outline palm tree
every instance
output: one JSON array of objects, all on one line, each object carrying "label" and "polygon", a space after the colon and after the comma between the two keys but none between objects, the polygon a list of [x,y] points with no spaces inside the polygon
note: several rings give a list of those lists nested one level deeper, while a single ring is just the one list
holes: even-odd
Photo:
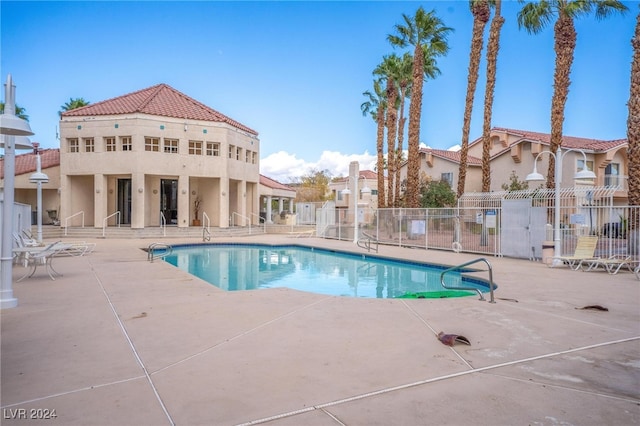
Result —
[{"label": "palm tree", "polygon": [[379,76],[382,80],[386,80],[386,91],[387,109],[386,113],[388,170],[388,179],[387,183],[388,203],[391,207],[396,204],[397,194],[394,194],[394,184],[395,172],[394,174],[395,160],[394,155],[395,151],[397,131],[397,109],[399,104],[398,93],[398,89],[396,82],[398,78],[401,60],[397,55],[393,54],[384,57],[382,62],[373,72],[373,74]]},{"label": "palm tree", "polygon": [[409,46],[414,46],[414,64],[413,68],[411,98],[409,114],[408,145],[407,198],[407,207],[419,207],[419,147],[422,94],[424,78],[424,66],[426,62],[435,62],[435,58],[446,54],[448,50],[447,35],[453,30],[443,25],[442,20],[435,15],[435,11],[426,12],[420,6],[413,17],[403,14],[404,24],[396,24],[394,28],[397,34],[388,36],[388,41],[395,47],[405,48]]},{"label": "palm tree", "polygon": [[490,13],[489,0],[471,0],[469,3],[473,18],[473,25],[471,46],[467,89],[464,114],[461,149],[457,193],[457,198],[461,197],[464,191],[466,176],[469,136],[474,97],[478,78],[481,55],[483,45],[484,29],[490,17]]},{"label": "palm tree", "polygon": [[405,100],[409,98],[412,84],[413,57],[409,52],[405,52],[400,62],[398,70],[399,104],[399,112],[397,138],[396,155],[394,158],[395,182],[394,199],[394,207],[399,207],[400,181],[401,183],[400,171],[400,167],[403,160],[403,154],[404,132],[406,119],[404,115],[405,105]]},{"label": "palm tree", "polygon": [[487,81],[485,89],[484,119],[483,124],[483,144],[482,167],[482,192],[489,192],[491,179],[490,172],[490,133],[497,65],[497,58],[499,50],[499,41],[501,28],[505,20],[501,15],[501,0],[495,0],[495,13],[490,28],[487,52]]},{"label": "palm tree", "polygon": [[[29,120],[29,116],[26,114],[26,110],[22,107],[21,107],[16,104],[15,107],[15,115],[18,117],[27,121]],[[5,103],[4,102],[0,102],[0,114],[5,112],[4,111],[5,107]]]},{"label": "palm tree", "polygon": [[[604,19],[612,13],[626,11],[627,7],[618,0],[547,0],[526,3],[518,14],[518,24],[520,28],[525,28],[529,33],[538,34],[556,17],[554,28],[554,49],[556,54],[554,76],[554,88],[551,109],[551,131],[550,146],[551,152],[555,154],[562,141],[562,136],[565,107],[570,85],[570,73],[573,60],[577,36],[574,24],[575,19],[590,13],[595,9],[595,18]],[[555,188],[554,174],[555,166],[555,157],[550,155],[547,179],[547,188]]]},{"label": "palm tree", "polygon": [[62,104],[61,109],[59,112],[60,117],[64,112],[79,108],[88,105],[90,102],[87,101],[82,98],[70,98],[70,100],[63,105]]},{"label": "palm tree", "polygon": [[362,94],[369,99],[361,105],[362,115],[370,114],[377,124],[377,138],[376,142],[377,156],[377,177],[378,199],[378,208],[382,208],[386,207],[386,201],[384,183],[384,132],[386,105],[386,98],[385,93],[382,88],[380,80],[374,80],[373,84],[374,88],[374,94],[367,90]]},{"label": "palm tree", "polygon": [[[634,53],[632,62],[631,75],[630,96],[628,104],[627,136],[628,142],[627,156],[629,161],[628,180],[628,201],[630,206],[640,206],[640,13],[638,13],[634,36],[632,42]],[[629,224],[630,229],[629,248],[629,254],[638,255],[640,243],[640,214],[636,211],[631,210],[634,214],[630,217]]]}]

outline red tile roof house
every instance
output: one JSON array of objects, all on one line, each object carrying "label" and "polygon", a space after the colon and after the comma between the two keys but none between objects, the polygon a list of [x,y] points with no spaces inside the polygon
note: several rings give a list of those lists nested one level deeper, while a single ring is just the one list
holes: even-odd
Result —
[{"label": "red tile roof house", "polygon": [[[561,188],[568,188],[578,185],[590,185],[600,187],[618,187],[613,196],[616,205],[626,205],[628,201],[628,187],[626,178],[628,173],[628,160],[627,155],[628,141],[624,139],[608,141],[568,136],[563,136],[562,148],[563,152]],[[491,130],[490,162],[491,168],[491,191],[502,191],[502,185],[510,183],[510,176],[514,172],[520,181],[525,181],[527,175],[533,172],[534,162],[538,157],[537,171],[546,177],[550,154],[543,152],[549,150],[550,134],[496,127]],[[428,148],[423,148],[419,151],[421,171],[435,180],[449,180],[454,191],[457,187],[460,159],[460,152],[447,151]],[[465,182],[465,193],[480,192],[482,188],[482,159],[482,137],[469,143],[467,178]],[[580,151],[569,151],[578,149],[584,151],[587,159],[587,167],[596,174],[595,182],[574,181],[573,176],[583,167],[584,157]],[[401,178],[406,179],[406,162],[402,165]],[[532,181],[529,186],[533,188],[539,184]]]},{"label": "red tile roof house", "polygon": [[[62,113],[60,124],[60,216],[64,227],[65,219],[84,211],[85,226],[102,227],[104,222],[114,226],[118,220],[134,229],[160,226],[164,224],[185,227],[198,224],[206,213],[212,226],[227,228],[232,219],[236,225],[258,224],[259,218],[259,158],[260,142],[256,131],[195,100],[165,84],[159,85]],[[195,210],[196,200],[200,200],[199,209]]]}]

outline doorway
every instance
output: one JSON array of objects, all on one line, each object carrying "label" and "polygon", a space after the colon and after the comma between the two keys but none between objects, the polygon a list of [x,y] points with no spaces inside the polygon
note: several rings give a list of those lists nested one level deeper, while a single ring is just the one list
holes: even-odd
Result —
[{"label": "doorway", "polygon": [[131,223],[131,195],[132,179],[118,179],[117,184],[117,211],[120,211],[121,213],[120,223],[130,225]]},{"label": "doorway", "polygon": [[161,190],[160,205],[161,212],[164,216],[167,225],[177,225],[178,223],[177,211],[178,181],[174,179],[161,179],[160,190]]}]

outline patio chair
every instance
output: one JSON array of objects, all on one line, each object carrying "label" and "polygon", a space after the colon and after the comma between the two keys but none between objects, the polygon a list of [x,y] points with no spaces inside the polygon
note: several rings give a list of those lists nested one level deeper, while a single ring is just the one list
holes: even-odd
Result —
[{"label": "patio chair", "polygon": [[595,252],[598,240],[598,236],[579,236],[574,254],[569,256],[554,256],[551,260],[558,260],[568,265],[571,269],[576,270],[580,269],[582,262],[596,259]]},{"label": "patio chair", "polygon": [[630,256],[614,255],[608,258],[600,258],[588,259],[581,262],[580,267],[585,271],[597,270],[601,267],[610,274],[617,274],[625,266],[630,272],[634,272],[633,265],[637,262]]},{"label": "patio chair", "polygon": [[67,246],[58,241],[56,241],[43,248],[44,247],[34,247],[28,252],[28,256],[25,257],[27,268],[32,267],[31,271],[27,270],[24,276],[23,276],[16,281],[19,282],[28,277],[32,277],[36,271],[37,267],[40,265],[44,265],[47,272],[51,280],[55,280],[55,276],[60,276],[62,275],[55,270],[52,265],[52,260],[59,251],[67,248]]}]

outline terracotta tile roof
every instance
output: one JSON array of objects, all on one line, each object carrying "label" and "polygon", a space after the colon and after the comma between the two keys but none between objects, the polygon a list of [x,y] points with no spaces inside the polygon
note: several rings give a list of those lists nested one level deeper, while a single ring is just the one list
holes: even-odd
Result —
[{"label": "terracotta tile roof", "polygon": [[62,113],[62,118],[67,117],[111,115],[142,113],[159,116],[193,120],[197,120],[226,123],[232,126],[252,134],[257,135],[256,131],[197,101],[166,84],[159,84],[151,87],[68,111]]},{"label": "terracotta tile roof", "polygon": [[[453,151],[436,149],[428,148],[420,148],[419,153],[424,154],[430,153],[434,156],[460,164],[461,155],[460,151]],[[467,164],[470,166],[482,166],[482,160],[476,157],[468,155],[467,160]]]},{"label": "terracotta tile roof", "polygon": [[[15,174],[16,176],[28,173],[30,174],[36,171],[37,167],[36,162],[36,155],[32,152],[15,156]],[[60,149],[45,149],[40,151],[41,163],[41,169],[45,174],[47,168],[59,166],[60,164]],[[0,178],[4,180],[4,157],[0,161]]]},{"label": "terracotta tile roof", "polygon": [[[628,143],[627,139],[608,140],[610,141],[570,136],[563,135],[562,147],[571,148],[575,148],[597,152],[605,152]],[[491,131],[500,132],[505,132],[511,135],[520,136],[522,139],[511,144],[519,143],[522,140],[535,141],[547,146],[550,145],[550,134],[506,128],[494,127]],[[470,143],[471,144],[481,143],[482,139],[481,137]],[[507,147],[499,153],[493,156],[498,155],[511,147]]]},{"label": "terracotta tile roof", "polygon": [[260,184],[265,186],[269,188],[276,189],[285,190],[295,192],[295,189],[281,183],[261,174],[260,175]]}]

